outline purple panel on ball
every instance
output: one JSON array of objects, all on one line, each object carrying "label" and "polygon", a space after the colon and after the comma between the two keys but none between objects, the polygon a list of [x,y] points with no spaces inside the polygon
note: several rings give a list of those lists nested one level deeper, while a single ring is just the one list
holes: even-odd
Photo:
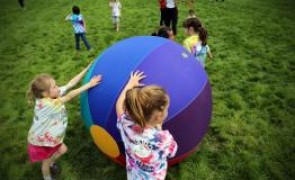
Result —
[{"label": "purple panel on ball", "polygon": [[192,55],[185,50],[185,49],[174,42],[170,41],[160,46],[148,55],[142,63],[138,66],[137,70],[144,71],[147,78],[142,81],[145,85],[155,84],[159,85],[165,88],[169,95],[171,100],[170,104],[169,113],[167,120],[171,119],[175,116],[190,104],[192,100],[196,98],[201,92],[207,81],[207,77],[205,71]]},{"label": "purple panel on ball", "polygon": [[202,91],[197,98],[193,100],[193,102],[175,117],[168,122],[164,124],[163,129],[168,129],[175,139],[179,147],[177,153],[175,157],[180,156],[188,152],[198,145],[205,134],[208,128],[211,117],[212,103],[212,98],[211,89],[209,81],[208,81]]}]

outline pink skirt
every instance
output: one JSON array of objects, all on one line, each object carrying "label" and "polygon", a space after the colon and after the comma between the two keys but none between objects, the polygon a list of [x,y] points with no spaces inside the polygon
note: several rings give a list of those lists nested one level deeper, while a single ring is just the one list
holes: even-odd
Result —
[{"label": "pink skirt", "polygon": [[31,164],[32,163],[45,160],[49,158],[59,149],[62,144],[60,144],[54,147],[39,146],[31,145],[33,144],[28,144],[28,152],[30,160]]}]

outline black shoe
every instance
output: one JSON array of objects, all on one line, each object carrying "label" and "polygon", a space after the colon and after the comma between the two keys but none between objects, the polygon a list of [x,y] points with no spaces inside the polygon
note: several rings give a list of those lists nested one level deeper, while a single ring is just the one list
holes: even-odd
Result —
[{"label": "black shoe", "polygon": [[50,167],[50,172],[53,179],[56,179],[57,175],[61,173],[61,171],[57,164],[58,163],[53,163]]}]

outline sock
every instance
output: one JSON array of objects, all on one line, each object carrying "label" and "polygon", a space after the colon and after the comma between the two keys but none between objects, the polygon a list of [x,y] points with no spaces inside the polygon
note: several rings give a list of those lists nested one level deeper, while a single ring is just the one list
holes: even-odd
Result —
[{"label": "sock", "polygon": [[52,180],[51,176],[50,175],[48,176],[43,176],[44,180]]}]

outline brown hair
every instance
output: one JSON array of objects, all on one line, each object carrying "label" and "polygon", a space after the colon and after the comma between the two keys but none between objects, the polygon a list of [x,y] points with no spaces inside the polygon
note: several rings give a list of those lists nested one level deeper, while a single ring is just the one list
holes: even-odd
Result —
[{"label": "brown hair", "polygon": [[208,35],[207,31],[198,18],[194,17],[193,18],[189,18],[187,19],[183,22],[183,26],[184,28],[188,28],[192,27],[193,28],[195,32],[199,34],[199,37],[202,42],[202,44],[204,47],[207,43],[207,39]]},{"label": "brown hair", "polygon": [[140,88],[135,88],[131,89],[126,92],[126,97],[124,103],[124,107],[126,112],[127,111],[129,116],[138,124],[143,128],[145,127],[146,121],[147,123],[150,119],[152,115],[155,110],[162,111],[163,111],[165,106],[168,105],[169,99],[168,101],[168,96],[165,90],[162,88],[158,86],[154,85],[149,85],[151,86],[147,86]]},{"label": "brown hair", "polygon": [[198,32],[199,27],[203,26],[202,25],[201,21],[196,17],[194,17],[186,19],[183,23],[183,27],[185,28],[189,28],[192,27],[196,33],[197,32]]},{"label": "brown hair", "polygon": [[54,79],[53,78],[51,75],[47,74],[39,74],[41,75],[37,75],[31,82],[29,88],[27,92],[27,97],[30,103],[37,98],[43,98],[43,94],[42,93],[49,90],[50,88],[50,81]]},{"label": "brown hair", "polygon": [[202,26],[198,28],[199,36],[199,37],[202,42],[202,46],[206,46],[207,44],[207,40],[208,34],[206,29],[204,29],[206,28]]},{"label": "brown hair", "polygon": [[171,31],[171,28],[170,27],[162,26],[157,30],[157,32],[152,33],[152,36],[156,36],[165,38],[169,39],[169,31]]}]

